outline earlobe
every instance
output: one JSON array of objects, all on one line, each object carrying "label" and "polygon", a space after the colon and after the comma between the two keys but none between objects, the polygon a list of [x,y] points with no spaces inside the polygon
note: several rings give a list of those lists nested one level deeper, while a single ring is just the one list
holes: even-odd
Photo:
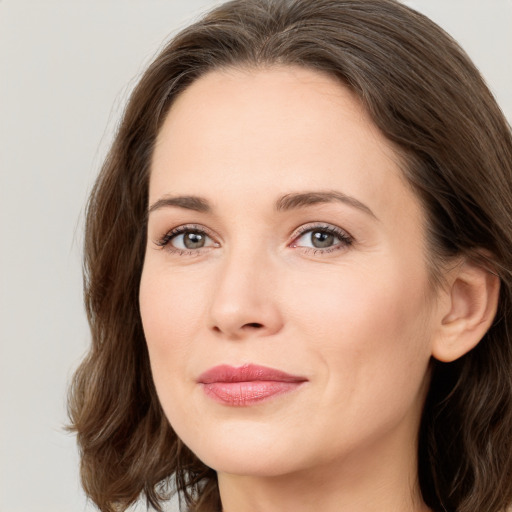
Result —
[{"label": "earlobe", "polygon": [[433,341],[432,350],[433,357],[444,362],[452,362],[467,353],[477,345],[490,327],[495,317],[498,305],[500,282],[499,277],[484,267],[476,263],[465,261],[455,269],[448,288],[446,306],[442,314],[437,333]]}]

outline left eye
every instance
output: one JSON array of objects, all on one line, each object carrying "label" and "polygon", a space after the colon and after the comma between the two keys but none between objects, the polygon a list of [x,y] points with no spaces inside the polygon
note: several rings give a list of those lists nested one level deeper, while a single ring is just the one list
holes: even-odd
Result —
[{"label": "left eye", "polygon": [[328,249],[340,244],[345,245],[350,245],[350,237],[344,233],[340,233],[332,229],[322,228],[313,228],[306,231],[299,237],[296,240],[293,244],[294,247],[300,246],[301,247],[307,247],[317,249]]}]

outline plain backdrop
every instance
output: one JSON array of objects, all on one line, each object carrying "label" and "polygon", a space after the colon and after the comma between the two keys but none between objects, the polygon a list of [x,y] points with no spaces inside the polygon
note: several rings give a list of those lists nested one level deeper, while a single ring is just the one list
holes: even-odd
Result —
[{"label": "plain backdrop", "polygon": [[[64,431],[66,389],[72,373],[86,349],[89,336],[82,305],[81,254],[84,203],[108,146],[129,93],[141,72],[168,37],[215,3],[211,0],[0,0],[0,512],[92,512],[95,508],[86,502],[78,481],[78,458],[73,437]],[[407,3],[430,16],[457,38],[483,73],[508,119],[512,120],[512,0],[412,0]]]}]

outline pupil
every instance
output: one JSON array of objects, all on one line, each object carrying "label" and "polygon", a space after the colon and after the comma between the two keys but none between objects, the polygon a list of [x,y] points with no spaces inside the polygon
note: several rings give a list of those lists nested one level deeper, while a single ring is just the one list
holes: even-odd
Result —
[{"label": "pupil", "polygon": [[334,235],[330,233],[320,231],[312,232],[312,238],[313,246],[317,248],[324,248],[328,247],[332,245],[334,240]]},{"label": "pupil", "polygon": [[184,234],[184,245],[189,249],[199,248],[203,247],[205,242],[204,237],[202,234],[195,233],[191,232]]}]

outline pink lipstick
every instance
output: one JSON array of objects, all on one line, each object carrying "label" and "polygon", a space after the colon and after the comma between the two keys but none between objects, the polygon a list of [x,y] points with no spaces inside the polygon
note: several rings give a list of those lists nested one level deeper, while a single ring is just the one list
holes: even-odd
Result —
[{"label": "pink lipstick", "polygon": [[207,396],[220,403],[231,406],[242,407],[256,404],[274,397],[295,390],[308,380],[304,377],[292,375],[275,369],[250,364],[239,367],[234,367],[227,365],[222,365],[214,367],[201,374],[198,381],[202,386]]}]

